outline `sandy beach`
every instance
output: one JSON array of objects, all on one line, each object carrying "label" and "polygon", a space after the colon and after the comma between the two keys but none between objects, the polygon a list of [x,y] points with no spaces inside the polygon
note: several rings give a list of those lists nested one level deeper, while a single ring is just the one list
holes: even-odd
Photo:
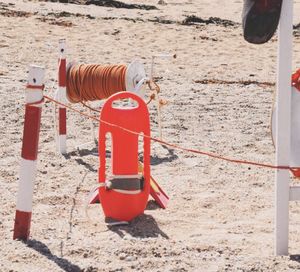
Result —
[{"label": "sandy beach", "polygon": [[[54,104],[48,101],[43,106],[36,180],[34,190],[31,232],[28,243],[12,240],[17,194],[24,119],[24,92],[30,63],[45,66],[46,72],[45,94],[53,97],[57,84],[58,40],[65,37],[67,45],[67,61],[106,64],[128,64],[135,59],[140,59],[149,75],[152,55],[164,53],[176,54],[176,58],[156,59],[154,75],[161,89],[160,96],[169,103],[162,108],[163,140],[183,147],[209,152],[236,159],[275,164],[275,152],[270,131],[270,118],[276,90],[277,34],[265,45],[252,45],[243,40],[241,21],[242,1],[192,0],[179,1],[167,0],[161,5],[157,1],[125,0],[125,4],[151,5],[157,8],[148,10],[38,1],[2,0],[0,4],[0,91],[1,95],[0,166],[0,238],[0,271],[67,271],[71,272],[124,271],[300,271],[300,204],[294,201],[290,205],[290,256],[274,257],[274,205],[275,171],[267,168],[236,164],[170,148],[155,142],[151,142],[151,173],[171,198],[167,210],[160,209],[151,198],[144,214],[138,217],[127,226],[106,227],[101,205],[86,205],[87,194],[97,185],[99,161],[96,146],[92,143],[79,150],[77,146],[92,140],[90,120],[68,110],[68,153],[65,157],[57,153],[55,141]],[[300,67],[300,30],[297,26],[294,30],[294,46],[293,71]],[[156,103],[149,104],[152,137],[159,137]],[[294,4],[294,25],[300,24],[300,0]],[[79,105],[75,105],[76,110],[88,111]],[[96,136],[99,123],[94,122]]]}]

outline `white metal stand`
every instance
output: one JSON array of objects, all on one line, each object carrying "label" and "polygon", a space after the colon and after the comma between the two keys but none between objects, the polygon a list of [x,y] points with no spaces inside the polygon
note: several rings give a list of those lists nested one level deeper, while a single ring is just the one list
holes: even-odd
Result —
[{"label": "white metal stand", "polygon": [[[293,0],[284,0],[282,3],[281,17],[279,27],[278,67],[277,74],[277,90],[276,139],[276,165],[289,166],[290,164],[291,123],[291,93],[292,57],[292,34],[293,28],[292,24],[293,16]],[[290,189],[290,174],[288,170],[276,170],[275,187],[275,207],[276,211],[275,216],[275,255],[288,255],[288,246],[289,240],[288,236],[289,230],[289,201],[297,198],[293,192],[291,199],[290,196],[290,192],[293,188]]]},{"label": "white metal stand", "polygon": [[[168,54],[164,53],[166,54],[160,54],[154,55],[152,56],[151,67],[150,78],[153,82],[154,78],[154,66],[155,58],[160,58],[165,59],[176,58],[176,54],[174,55],[167,53]],[[159,139],[162,140],[162,126],[161,109],[159,93],[156,93],[157,110],[158,114],[158,125],[159,135]]]}]

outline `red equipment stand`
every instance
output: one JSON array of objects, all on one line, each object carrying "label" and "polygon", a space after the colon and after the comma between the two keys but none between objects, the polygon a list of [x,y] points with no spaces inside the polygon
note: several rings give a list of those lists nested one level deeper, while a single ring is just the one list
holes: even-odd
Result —
[{"label": "red equipment stand", "polygon": [[[159,206],[164,209],[166,208],[169,200],[169,198],[165,192],[163,190],[152,176],[150,176],[150,194]],[[143,173],[143,164],[139,162],[139,172],[142,173]]]},{"label": "red equipment stand", "polygon": [[[168,204],[169,198],[167,195],[159,185],[154,178],[150,175],[150,194],[159,206],[164,209],[166,208]],[[96,189],[89,194],[89,204],[95,204],[100,203],[99,196],[99,187],[96,188]],[[143,171],[143,164],[139,162],[139,173],[142,173]]]}]

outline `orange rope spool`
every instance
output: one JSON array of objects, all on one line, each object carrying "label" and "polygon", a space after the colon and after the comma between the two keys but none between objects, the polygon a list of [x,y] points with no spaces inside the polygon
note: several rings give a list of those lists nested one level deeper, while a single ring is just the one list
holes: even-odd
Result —
[{"label": "orange rope spool", "polygon": [[127,68],[126,65],[111,65],[83,64],[71,66],[67,71],[66,86],[68,100],[73,103],[88,101],[102,100],[108,98],[113,94],[122,91],[126,91],[126,85],[125,80]]}]

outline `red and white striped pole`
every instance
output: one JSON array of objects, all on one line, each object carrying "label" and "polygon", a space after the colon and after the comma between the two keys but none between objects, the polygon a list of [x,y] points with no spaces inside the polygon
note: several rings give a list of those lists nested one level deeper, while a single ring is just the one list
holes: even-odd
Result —
[{"label": "red and white striped pole", "polygon": [[[66,52],[65,39],[60,39],[59,42],[59,59],[58,80],[58,88],[57,95],[56,97],[58,101],[64,104],[68,103],[67,102],[66,93]],[[66,108],[63,106],[59,105],[59,113],[58,117],[59,121],[58,132],[58,140],[57,138],[58,149],[61,154],[66,154],[67,152],[66,137],[67,132],[66,123]]]},{"label": "red and white striped pole", "polygon": [[29,77],[28,84],[26,88],[25,97],[26,106],[25,107],[25,116],[22,148],[20,168],[20,175],[15,218],[13,239],[27,240],[29,236],[31,222],[32,206],[33,190],[35,179],[39,137],[41,115],[43,100],[44,78],[44,67],[34,66],[30,66],[29,71]]}]

